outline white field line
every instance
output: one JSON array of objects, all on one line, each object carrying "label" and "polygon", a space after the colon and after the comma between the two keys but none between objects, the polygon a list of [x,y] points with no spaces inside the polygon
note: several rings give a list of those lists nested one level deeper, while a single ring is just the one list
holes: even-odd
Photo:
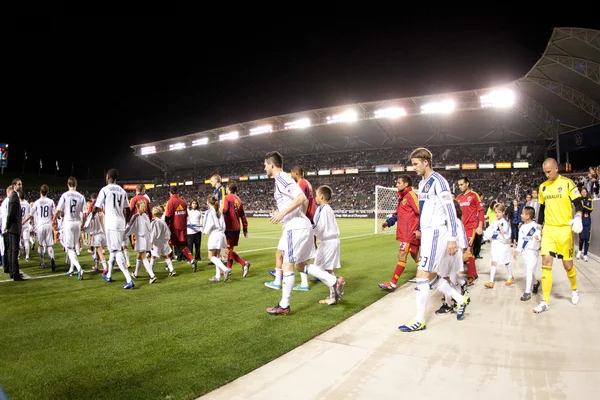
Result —
[{"label": "white field line", "polygon": [[[59,273],[50,275],[32,276],[34,277],[22,273],[24,277],[28,280],[37,279],[42,279],[56,277],[67,277],[66,273],[61,272]],[[276,247],[258,248],[260,249],[245,250],[236,252],[240,254],[250,253],[268,250],[275,250],[278,248]],[[351,236],[343,237],[339,239],[341,240],[350,239],[362,237],[373,236],[377,234],[373,233],[370,233],[368,234],[363,234]],[[0,283],[9,282],[14,282],[11,278],[6,280],[0,280]],[[165,263],[165,261],[156,261],[155,265],[156,264]],[[91,273],[93,270],[84,270],[85,273]]]}]

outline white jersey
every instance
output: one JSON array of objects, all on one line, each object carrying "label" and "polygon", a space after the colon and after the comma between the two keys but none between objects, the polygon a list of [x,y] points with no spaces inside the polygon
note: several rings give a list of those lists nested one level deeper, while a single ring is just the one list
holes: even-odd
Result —
[{"label": "white jersey", "polygon": [[524,250],[531,250],[536,252],[540,250],[541,231],[538,227],[536,222],[534,221],[522,225],[519,229],[519,234],[518,238],[517,251],[521,252]]},{"label": "white jersey", "polygon": [[35,201],[31,210],[32,215],[34,216],[35,220],[36,227],[53,223],[52,222],[52,217],[56,209],[55,204],[53,200],[45,197],[41,197],[41,198]]},{"label": "white jersey", "polygon": [[[21,220],[23,220],[31,215],[31,206],[27,200],[21,200]],[[26,226],[31,226],[29,223],[29,221],[28,220]]]},{"label": "white jersey", "polygon": [[491,223],[489,227],[484,231],[484,239],[492,241],[492,245],[496,241],[503,244],[510,244],[511,240],[511,225],[505,220],[507,219],[502,218]]},{"label": "white jersey", "polygon": [[225,232],[226,227],[223,213],[221,212],[219,217],[217,217],[215,209],[211,207],[206,213],[204,219],[204,225],[203,234],[209,235],[213,232]]},{"label": "white jersey", "polygon": [[167,242],[170,238],[171,234],[169,227],[163,219],[153,219],[151,223],[151,237],[150,242],[155,243],[161,241]]},{"label": "white jersey", "polygon": [[457,218],[457,246],[462,250],[469,248],[469,242],[467,238],[465,229],[463,224],[461,220]]},{"label": "white jersey", "polygon": [[[302,190],[296,182],[285,172],[280,171],[275,178],[274,196],[279,212],[283,212],[292,202],[298,195],[303,194]],[[294,229],[311,228],[311,223],[302,210],[301,205],[283,218],[282,222],[285,230]]]},{"label": "white jersey", "polygon": [[339,237],[339,229],[335,217],[334,213],[332,209],[328,204],[324,204],[319,206],[316,211],[313,219],[314,221],[313,231],[315,236],[321,241],[335,239]]},{"label": "white jersey", "polygon": [[458,235],[457,228],[457,222],[458,220],[447,180],[436,172],[432,172],[427,178],[423,178],[419,183],[418,190],[418,194],[420,215],[420,230],[427,229],[435,229],[444,226],[448,228],[448,241],[455,241]]},{"label": "white jersey", "polygon": [[126,223],[125,221],[124,208],[129,208],[129,202],[127,192],[120,186],[116,184],[107,184],[99,193],[94,207],[104,208],[105,220],[105,230],[125,230]]},{"label": "white jersey", "polygon": [[86,203],[85,197],[75,190],[70,190],[62,194],[57,206],[57,210],[63,213],[65,222],[81,222],[83,210]]}]

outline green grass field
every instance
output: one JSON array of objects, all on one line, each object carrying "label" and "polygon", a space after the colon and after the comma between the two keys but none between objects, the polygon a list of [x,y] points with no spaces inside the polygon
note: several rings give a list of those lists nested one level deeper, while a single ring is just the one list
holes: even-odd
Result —
[{"label": "green grass field", "polygon": [[[239,253],[252,264],[248,277],[242,279],[241,266],[235,265],[229,282],[209,283],[208,279],[215,274],[214,266],[207,264],[204,236],[202,251],[203,261],[195,274],[185,262],[174,262],[178,276],[168,278],[163,263],[157,263],[155,270],[159,280],[150,286],[143,266],[134,290],[123,290],[124,278],[115,266],[114,283],[106,283],[99,273],[86,273],[82,282],[66,275],[65,254],[56,246],[58,270],[53,274],[49,269],[40,269],[37,251],[32,253],[30,262],[21,261],[22,271],[33,278],[24,282],[0,282],[0,382],[10,399],[191,399],[211,391],[271,361],[348,318],[384,296],[376,284],[389,280],[396,262],[397,246],[393,235],[373,235],[373,220],[340,219],[342,269],[336,271],[346,279],[345,294],[340,304],[332,306],[320,305],[318,301],[328,296],[327,286],[314,282],[309,292],[293,292],[291,302],[292,313],[287,316],[270,316],[264,310],[279,303],[280,292],[266,288],[263,283],[272,279],[267,271],[273,268],[275,252],[282,226],[271,225],[267,219],[250,219],[250,238],[240,238]],[[92,262],[86,246],[80,259],[85,271],[91,271]],[[414,277],[415,265],[411,262],[400,283]]]}]

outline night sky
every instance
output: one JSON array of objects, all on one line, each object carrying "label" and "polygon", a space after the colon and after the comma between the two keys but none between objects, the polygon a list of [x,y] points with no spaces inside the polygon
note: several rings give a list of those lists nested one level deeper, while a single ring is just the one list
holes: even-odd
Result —
[{"label": "night sky", "polygon": [[[39,159],[43,159],[43,173],[54,173],[55,161],[59,162],[61,175],[68,176],[73,162],[76,175],[85,179],[89,163],[92,178],[101,177],[105,168],[118,167],[123,177],[141,176],[137,168],[153,168],[134,157],[128,146],[275,115],[343,104],[472,89],[506,83],[523,76],[539,58],[546,46],[554,26],[598,27],[592,18],[566,21],[551,21],[539,16],[496,20],[481,18],[432,18],[420,20],[399,17],[391,21],[370,18],[365,22],[345,22],[323,19],[320,24],[290,21],[266,28],[255,22],[224,21],[220,27],[165,18],[56,19],[42,24],[24,23],[16,27],[15,82],[17,86],[12,115],[20,128],[18,132],[5,131],[0,141],[10,143],[8,174],[21,174],[24,154],[27,150],[26,172],[38,173]],[[35,139],[42,133],[46,139]]]}]

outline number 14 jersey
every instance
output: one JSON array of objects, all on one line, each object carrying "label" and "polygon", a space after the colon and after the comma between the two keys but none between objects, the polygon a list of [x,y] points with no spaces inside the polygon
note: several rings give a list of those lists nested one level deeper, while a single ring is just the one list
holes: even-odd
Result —
[{"label": "number 14 jersey", "polygon": [[129,202],[127,193],[122,187],[116,184],[109,184],[100,190],[94,207],[104,208],[104,221],[106,230],[125,230],[126,221],[125,221],[124,208],[129,208]]}]

